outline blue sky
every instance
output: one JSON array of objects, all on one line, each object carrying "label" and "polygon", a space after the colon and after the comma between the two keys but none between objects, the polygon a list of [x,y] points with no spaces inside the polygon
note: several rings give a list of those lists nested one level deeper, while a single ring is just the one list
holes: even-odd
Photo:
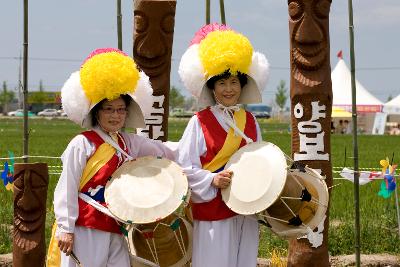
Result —
[{"label": "blue sky", "polygon": [[[42,80],[46,91],[58,91],[72,72],[78,69],[82,61],[92,50],[102,47],[117,47],[116,1],[88,0],[41,0],[29,2],[29,72],[28,76],[29,90],[37,90],[40,80]],[[400,23],[400,0],[353,0],[355,36],[356,77],[362,85],[380,100],[386,102],[389,96],[396,97],[400,92],[400,86],[397,79],[400,75],[400,59],[398,48],[400,41],[399,27]],[[263,94],[263,102],[268,104],[272,102],[280,80],[285,80],[289,89],[289,47],[287,1],[281,0],[225,0],[226,21],[229,26],[247,36],[253,44],[254,49],[264,53],[270,61],[271,71],[269,83]],[[0,82],[6,81],[11,88],[17,87],[18,82],[19,55],[23,52],[23,1],[9,0],[2,0],[0,11]],[[205,22],[205,0],[177,0],[171,74],[171,84],[183,90],[183,85],[180,81],[177,72],[179,61],[194,34]],[[333,70],[337,62],[336,52],[343,50],[344,59],[349,67],[348,0],[333,0],[330,16],[331,65]],[[133,1],[122,0],[123,26],[123,50],[132,56],[133,36]],[[211,22],[219,22],[219,0],[211,0]]]}]

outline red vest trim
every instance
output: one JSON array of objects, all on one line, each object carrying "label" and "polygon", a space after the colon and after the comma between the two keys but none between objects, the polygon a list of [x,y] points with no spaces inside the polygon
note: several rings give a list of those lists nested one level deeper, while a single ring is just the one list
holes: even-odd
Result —
[{"label": "red vest trim", "polygon": [[[92,206],[84,201],[78,197],[79,211],[79,215],[75,225],[83,226],[89,228],[115,233],[121,234],[120,227],[116,220],[101,212],[97,210]],[[109,178],[120,165],[119,159],[116,154],[87,182],[81,191],[83,193],[88,192],[90,188],[95,189],[98,185],[105,186]],[[92,131],[86,131],[81,133],[91,142],[95,145],[96,150],[104,141],[96,132]],[[124,148],[123,143],[119,135],[119,145]],[[106,203],[101,201],[97,201],[104,206],[106,206]],[[126,148],[126,152],[128,152]]]},{"label": "red vest trim", "polygon": [[[203,166],[214,158],[222,147],[227,137],[227,133],[219,123],[210,109],[209,107],[195,114],[199,120],[204,136],[207,148],[206,155],[199,157]],[[191,203],[193,218],[197,220],[208,221],[213,221],[226,219],[238,215],[228,208],[222,198],[221,192],[219,189],[215,198],[208,202],[198,203]],[[246,111],[246,123],[244,133],[250,138],[256,141],[257,137],[257,133],[255,121],[251,113]],[[246,145],[246,141],[242,139],[240,147]]]}]

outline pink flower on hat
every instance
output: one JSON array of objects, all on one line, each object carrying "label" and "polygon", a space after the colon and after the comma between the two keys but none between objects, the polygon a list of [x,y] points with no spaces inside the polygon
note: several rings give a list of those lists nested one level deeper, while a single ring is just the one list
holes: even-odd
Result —
[{"label": "pink flower on hat", "polygon": [[93,57],[93,56],[104,53],[115,52],[119,53],[123,55],[128,56],[127,54],[120,50],[115,48],[100,48],[91,52],[87,58],[84,61],[81,66],[83,66],[86,62],[87,61]]},{"label": "pink flower on hat", "polygon": [[213,23],[212,24],[208,24],[204,26],[195,33],[195,36],[191,41],[190,45],[197,44],[198,44],[206,37],[208,33],[215,31],[223,31],[230,30],[232,29],[227,26],[223,24]]}]

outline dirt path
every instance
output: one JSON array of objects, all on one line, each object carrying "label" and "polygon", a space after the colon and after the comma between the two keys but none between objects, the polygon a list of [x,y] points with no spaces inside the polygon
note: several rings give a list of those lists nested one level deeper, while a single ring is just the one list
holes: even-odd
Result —
[{"label": "dirt path", "polygon": [[[400,267],[400,255],[378,254],[372,255],[361,255],[361,267]],[[330,262],[332,267],[355,266],[355,255],[342,255],[340,256],[335,256],[330,258]],[[270,260],[266,259],[258,258],[258,267],[272,267]]]},{"label": "dirt path", "polygon": [[[361,255],[360,264],[362,266],[377,266],[384,267],[382,266],[393,267],[400,267],[400,255],[378,254],[374,254],[372,255]],[[331,266],[355,266],[355,255],[346,255],[342,256],[338,256],[330,258]]]},{"label": "dirt path", "polygon": [[[400,254],[399,256],[384,254],[376,254],[372,255],[361,255],[361,266],[366,267],[400,267]],[[330,261],[332,267],[355,266],[355,255],[345,255],[339,256],[331,257]],[[12,267],[12,253],[8,254],[0,255],[0,267]],[[258,258],[258,267],[271,267],[269,259],[264,259]]]}]

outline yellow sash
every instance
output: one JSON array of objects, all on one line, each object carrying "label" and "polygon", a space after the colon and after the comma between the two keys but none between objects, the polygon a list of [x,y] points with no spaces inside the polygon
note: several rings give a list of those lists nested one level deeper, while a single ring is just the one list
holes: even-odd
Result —
[{"label": "yellow sash", "polygon": [[[213,172],[219,169],[227,163],[229,159],[239,148],[242,138],[240,135],[235,135],[234,130],[230,128],[225,141],[222,148],[212,160],[204,165],[203,168]],[[246,113],[244,109],[240,109],[240,110],[234,113],[234,118],[237,126],[243,133],[246,123]]]},{"label": "yellow sash", "polygon": [[[82,176],[80,180],[79,191],[83,188],[86,184],[106,163],[111,160],[116,151],[114,147],[107,143],[102,143],[104,144],[100,145],[93,155],[88,161],[84,170]],[[59,267],[61,262],[61,255],[60,251],[58,247],[58,241],[55,236],[57,225],[55,221],[52,228],[52,234],[51,239],[49,245],[47,257],[47,267]]]}]

